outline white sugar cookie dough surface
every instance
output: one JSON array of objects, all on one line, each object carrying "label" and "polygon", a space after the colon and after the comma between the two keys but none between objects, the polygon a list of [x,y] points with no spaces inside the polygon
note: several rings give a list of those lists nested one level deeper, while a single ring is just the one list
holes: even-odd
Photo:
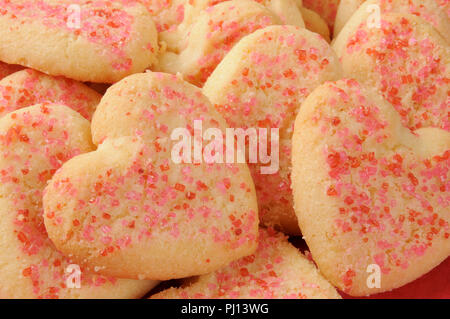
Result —
[{"label": "white sugar cookie dough surface", "polygon": [[149,281],[120,280],[110,277],[100,276],[81,267],[79,288],[71,288],[69,284],[77,284],[75,269],[67,268],[75,263],[58,251],[47,235],[44,224],[42,202],[42,193],[48,181],[59,167],[70,158],[93,149],[90,135],[89,122],[74,111],[63,105],[39,104],[10,113],[0,119],[0,169],[2,173],[0,191],[0,298],[139,298],[146,294],[157,283]]},{"label": "white sugar cookie dough surface", "polygon": [[[450,133],[436,128],[420,129],[413,133],[401,124],[401,118],[392,106],[378,95],[375,90],[363,87],[354,80],[343,80],[324,84],[313,92],[304,102],[297,117],[293,139],[293,166],[292,177],[295,207],[301,230],[316,263],[323,274],[333,285],[351,295],[360,296],[391,290],[404,285],[420,277],[444,261],[450,255],[449,222],[449,189]],[[378,270],[380,275],[379,287],[369,276]]]},{"label": "white sugar cookie dough surface", "polygon": [[368,87],[376,88],[395,108],[402,117],[403,124],[414,130],[425,127],[436,127],[450,131],[449,105],[450,53],[449,43],[429,24],[419,17],[410,14],[388,13],[381,15],[381,28],[370,28],[366,22],[365,11],[361,7],[337,38],[333,46],[341,60],[346,77],[356,79]]},{"label": "white sugar cookie dough surface", "polygon": [[332,285],[324,279],[312,262],[307,259],[304,255],[288,242],[285,236],[272,230],[261,229],[259,233],[259,242],[257,251],[253,254],[236,261],[215,272],[192,279],[182,288],[171,288],[152,296],[153,299],[215,299],[219,298],[244,299],[280,299],[284,298],[295,299],[340,299],[340,296]]},{"label": "white sugar cookie dough surface", "polygon": [[[264,224],[279,228],[290,234],[298,234],[299,230],[293,209],[290,178],[291,168],[291,139],[295,118],[303,101],[313,89],[326,81],[340,79],[342,71],[335,53],[322,37],[305,29],[292,26],[271,26],[257,31],[241,40],[224,59],[205,84],[203,91],[226,120],[229,127],[246,129],[266,128],[269,133],[272,128],[279,128],[279,140],[275,138],[272,145],[269,134],[262,134],[268,137],[268,144],[249,151],[251,156],[257,156],[257,162],[248,157],[257,192],[261,220]],[[272,155],[271,163],[263,163],[260,153],[262,149]],[[279,153],[279,164],[273,155]],[[261,134],[258,140],[262,141]]]},{"label": "white sugar cookie dough surface", "polygon": [[[203,274],[216,270],[239,258],[252,253],[257,246],[258,210],[253,182],[247,164],[215,164],[201,159],[201,163],[194,163],[194,153],[178,164],[172,155],[189,153],[176,148],[181,137],[170,138],[175,129],[185,129],[190,136],[197,130],[194,121],[202,121],[203,130],[210,128],[223,129],[225,125],[223,120],[215,111],[200,89],[173,75],[150,72],[131,76],[112,86],[106,93],[96,111],[92,124],[93,141],[98,145],[97,151],[75,157],[64,165],[49,183],[44,196],[45,224],[50,237],[61,251],[92,267],[96,267],[101,274],[127,278],[143,278],[164,280]],[[209,142],[205,141],[200,154],[207,154],[205,150]]]},{"label": "white sugar cookie dough surface", "polygon": [[66,105],[79,113],[86,119],[91,120],[93,114],[102,96],[86,85],[82,83],[62,77],[53,77],[31,69],[26,69],[14,73],[0,80],[0,117],[8,113],[24,107],[42,103],[54,103]]},{"label": "white sugar cookie dough surface", "polygon": [[120,1],[56,0],[33,1],[29,0],[19,0],[15,1],[2,1],[2,14],[0,18],[0,60],[8,63],[26,66],[53,75],[66,77],[81,81],[113,83],[128,75],[143,71],[155,63],[158,51],[157,32],[151,16],[145,7],[136,2],[124,3]]}]

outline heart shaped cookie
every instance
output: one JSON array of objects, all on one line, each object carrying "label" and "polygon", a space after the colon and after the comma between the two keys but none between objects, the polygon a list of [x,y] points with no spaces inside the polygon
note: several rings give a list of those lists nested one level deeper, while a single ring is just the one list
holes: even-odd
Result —
[{"label": "heart shaped cookie", "polygon": [[171,288],[152,296],[152,299],[215,299],[219,298],[230,299],[335,299],[341,298],[335,289],[319,272],[312,262],[307,259],[299,250],[290,244],[285,236],[270,229],[261,229],[259,233],[259,242],[257,251],[252,255],[242,258],[215,272],[188,280],[182,288]]},{"label": "heart shaped cookie", "polygon": [[355,13],[357,17],[364,14],[366,20],[371,15],[381,13],[383,14],[391,12],[406,14],[411,14],[419,17],[425,20],[436,28],[447,41],[449,41],[448,31],[450,27],[450,22],[447,11],[448,1],[426,0],[370,0],[366,1],[362,0],[341,0],[339,4],[334,30],[334,36],[337,37],[346,24],[351,19],[350,25],[352,25],[357,18],[351,18]]},{"label": "heart shaped cookie", "polygon": [[[168,51],[178,53],[185,48],[186,39],[190,37],[192,33],[191,30],[197,22],[199,17],[202,13],[202,11],[208,11],[212,10],[212,7],[221,3],[231,1],[229,0],[190,0],[184,7],[184,11],[182,17],[183,21],[175,27],[171,27],[168,31],[159,32],[160,39]],[[299,7],[302,7],[297,4],[296,0],[252,0],[252,2],[258,3],[264,6],[275,14],[283,24],[293,25],[301,27],[305,26]],[[241,2],[247,3],[250,1],[232,1],[230,5],[223,8],[229,8],[234,7],[233,3],[237,4]],[[226,18],[226,15],[220,18]]]},{"label": "heart shaped cookie", "polygon": [[[225,118],[229,126],[247,129],[262,128],[269,131],[273,128],[279,128],[279,141],[275,140],[276,144],[271,145],[271,161],[270,165],[261,160],[249,162],[257,191],[260,216],[263,224],[278,228],[290,234],[299,234],[298,224],[294,213],[290,179],[291,155],[291,140],[295,118],[301,104],[311,91],[324,82],[341,78],[342,70],[336,55],[326,41],[318,35],[305,29],[292,26],[271,26],[257,31],[241,40],[230,52],[213,73],[206,83],[203,90],[205,94]],[[266,165],[274,168],[265,172]],[[273,163],[279,158],[279,163]]]},{"label": "heart shaped cookie", "polygon": [[[51,180],[44,195],[45,223],[49,236],[60,250],[103,274],[122,278],[171,279],[203,274],[216,270],[234,260],[249,254],[256,250],[258,220],[258,212],[254,187],[248,167],[244,164],[228,164],[207,160],[218,148],[208,151],[212,144],[221,146],[219,138],[207,145],[198,144],[210,128],[224,132],[225,124],[199,89],[173,75],[149,72],[128,77],[110,88],[102,99],[93,118],[92,129],[94,143],[98,145],[97,151],[76,157],[64,164]],[[186,148],[178,148],[180,142],[186,142]],[[178,142],[180,129],[184,140]]]},{"label": "heart shaped cookie", "polygon": [[42,193],[48,181],[56,170],[68,159],[78,154],[92,150],[89,122],[65,105],[42,104],[20,109],[7,115],[0,119],[0,172],[1,176],[0,191],[0,298],[140,298],[157,283],[148,281],[121,280],[102,276],[77,265],[68,258],[59,252],[48,237],[44,226],[42,202]]},{"label": "heart shaped cookie", "polygon": [[404,125],[412,129],[418,129],[424,127],[437,127],[450,131],[449,95],[450,69],[450,47],[447,41],[429,24],[420,18],[409,14],[387,13],[381,16],[380,28],[374,27],[367,23],[365,19],[361,20],[354,16],[352,20],[340,34],[333,46],[341,60],[344,71],[344,76],[355,79],[369,87],[373,87],[379,90],[385,99],[393,105],[402,117]]},{"label": "heart shaped cookie", "polygon": [[128,75],[142,71],[156,63],[158,51],[157,32],[151,16],[145,7],[135,1],[83,0],[22,0],[8,1],[2,0],[0,4],[2,11],[0,18],[0,60],[12,64],[20,64],[56,76],[65,76],[74,80],[107,83],[113,83]]},{"label": "heart shaped cookie", "polygon": [[201,87],[220,62],[236,43],[243,37],[257,30],[270,25],[282,23],[279,17],[273,12],[262,5],[250,0],[241,0],[237,1],[227,1],[208,8],[200,13],[196,18],[195,23],[191,26],[181,49],[177,52],[172,52],[168,51],[161,55],[158,66],[158,70],[172,74],[181,73],[187,81]]},{"label": "heart shaped cookie", "polygon": [[327,83],[316,89],[303,103],[296,120],[293,141],[293,168],[292,177],[295,207],[302,233],[320,270],[332,284],[349,294],[356,296],[366,295],[389,290],[399,287],[418,278],[446,259],[450,255],[449,222],[450,185],[449,181],[450,147],[450,133],[436,128],[419,129],[414,133],[402,125],[400,116],[390,104],[377,95],[376,91],[367,89],[354,80],[342,80],[334,83]]},{"label": "heart shaped cookie", "polygon": [[100,101],[101,95],[84,84],[68,79],[61,77],[53,77],[31,69],[26,69],[10,75],[0,80],[0,117],[8,113],[24,107],[42,103],[51,103],[62,104],[68,106],[79,113],[84,117],[90,121],[96,107]]}]

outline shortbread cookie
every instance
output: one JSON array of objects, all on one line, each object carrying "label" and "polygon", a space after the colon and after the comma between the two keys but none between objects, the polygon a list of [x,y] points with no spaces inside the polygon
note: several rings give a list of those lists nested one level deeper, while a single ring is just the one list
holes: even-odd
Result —
[{"label": "shortbread cookie", "polygon": [[96,107],[100,101],[101,95],[87,86],[81,83],[61,77],[52,77],[31,69],[26,69],[10,75],[0,81],[0,118],[8,113],[16,110],[25,107],[46,102],[51,103],[63,104],[73,109],[89,120],[91,119]]},{"label": "shortbread cookie", "polygon": [[312,262],[307,259],[303,254],[290,244],[285,236],[272,230],[261,229],[260,232],[258,249],[254,254],[240,259],[213,273],[201,276],[196,278],[183,288],[171,288],[152,296],[153,299],[215,299],[219,298],[240,299],[279,299],[283,298],[296,299],[337,299],[341,298],[334,287],[324,279]]},{"label": "shortbread cookie", "polygon": [[[51,180],[44,196],[45,222],[48,233],[58,249],[85,264],[98,269],[99,273],[122,278],[171,279],[203,274],[219,269],[234,260],[252,253],[257,247],[258,212],[254,185],[246,164],[216,164],[211,161],[211,143],[206,139],[202,149],[201,138],[191,142],[191,134],[206,134],[208,127],[224,131],[225,124],[198,88],[173,75],[151,72],[131,76],[112,86],[106,93],[97,109],[92,122],[93,142],[99,146],[97,151],[76,157],[64,164]],[[183,151],[179,148],[181,129],[190,143]]]},{"label": "shortbread cookie", "polygon": [[236,0],[220,3],[205,10],[197,17],[195,23],[190,30],[184,46],[179,53],[169,52],[162,54],[158,67],[162,71],[175,74],[179,72],[183,75],[186,80],[196,85],[201,87],[220,62],[233,46],[244,36],[252,33],[257,30],[273,24],[281,24],[282,22],[273,12],[262,5],[250,0]]},{"label": "shortbread cookie", "polygon": [[4,63],[0,61],[0,80],[7,76],[20,70],[23,67],[16,65],[12,65]]},{"label": "shortbread cookie", "polygon": [[[227,2],[230,0],[190,0],[185,6],[183,22],[167,31],[160,33],[160,40],[163,41],[167,51],[178,53],[184,49],[186,43],[189,39],[192,27],[197,23],[199,15],[205,10],[208,11],[212,7],[223,2]],[[282,24],[287,24],[302,27],[306,27],[300,11],[301,5],[298,5],[295,0],[252,0],[264,6],[278,17]]]},{"label": "shortbread cookie", "polygon": [[98,0],[17,0],[2,2],[0,20],[0,60],[8,63],[26,66],[56,76],[60,75],[81,81],[112,83],[130,74],[143,71],[155,63],[158,50],[156,29],[150,15],[143,5],[135,2],[125,3],[120,1]]},{"label": "shortbread cookie", "polygon": [[303,7],[300,7],[300,9],[305,25],[306,28],[311,31],[319,34],[328,42],[330,42],[330,33],[329,28],[325,21],[321,18],[319,14],[314,11],[307,9]]},{"label": "shortbread cookie", "polygon": [[326,22],[332,31],[333,28],[340,0],[303,0],[303,7],[314,11],[318,13]]},{"label": "shortbread cookie", "polygon": [[400,116],[390,104],[381,98],[375,90],[364,88],[354,80],[342,80],[335,83],[327,83],[316,89],[304,102],[297,117],[293,139],[293,167],[292,177],[295,207],[302,233],[321,272],[335,286],[351,295],[358,296],[387,291],[401,286],[418,278],[435,267],[450,255],[449,201],[450,133],[436,128],[419,129],[414,133],[402,125]]},{"label": "shortbread cookie", "polygon": [[0,169],[1,173],[0,198],[0,298],[140,298],[154,286],[156,282],[146,281],[121,280],[97,275],[79,267],[57,250],[48,237],[44,225],[42,203],[42,193],[48,181],[59,167],[68,159],[81,153],[93,150],[88,121],[64,105],[40,104],[18,110],[3,117],[0,121]]},{"label": "shortbread cookie", "polygon": [[[280,19],[283,24],[293,25],[301,27],[305,27],[305,25],[300,10],[301,4],[297,4],[297,0],[251,0],[264,6],[273,12]],[[189,26],[195,23],[203,10],[207,10],[211,7],[224,2],[228,2],[230,0],[190,0],[188,4],[185,7],[185,13],[183,23],[179,26],[183,33],[189,32]],[[170,43],[168,47],[171,47]]]},{"label": "shortbread cookie", "polygon": [[422,18],[435,27],[447,41],[450,41],[450,36],[447,31],[450,30],[449,4],[448,0],[370,0],[366,1],[358,0],[341,0],[339,6],[334,29],[334,35],[336,38],[345,25],[364,2],[363,10],[367,16],[382,13],[394,12],[399,13],[408,13]]},{"label": "shortbread cookie", "polygon": [[[331,48],[322,37],[305,29],[292,26],[271,26],[256,32],[242,39],[229,53],[207,81],[204,88],[205,94],[225,118],[230,128],[261,128],[279,128],[279,142],[274,145],[279,151],[279,165],[263,163],[258,155],[258,162],[249,164],[255,182],[261,219],[264,224],[282,229],[286,233],[299,234],[298,225],[294,212],[290,183],[291,149],[291,139],[295,117],[303,101],[313,89],[326,81],[336,80],[341,77],[341,68],[336,56]],[[276,169],[267,173],[263,171],[272,165]],[[269,137],[265,152],[272,142]],[[260,154],[255,149],[253,153]]]},{"label": "shortbread cookie", "polygon": [[438,127],[443,129],[450,130],[450,114],[449,110],[450,98],[448,94],[450,77],[450,46],[430,24],[415,16],[406,14],[389,13],[381,15],[381,28],[370,27],[364,18],[354,20],[358,13],[366,13],[358,10],[340,34],[333,46],[341,59],[345,77],[354,78],[369,87],[376,88],[394,106],[401,116],[405,125],[413,130],[423,127]]}]

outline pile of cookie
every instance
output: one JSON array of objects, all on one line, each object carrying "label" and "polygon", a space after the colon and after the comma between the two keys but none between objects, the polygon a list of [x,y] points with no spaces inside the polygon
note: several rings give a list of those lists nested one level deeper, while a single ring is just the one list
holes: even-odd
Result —
[{"label": "pile of cookie", "polygon": [[[340,298],[339,291],[356,297],[392,290],[415,280],[442,263],[450,254],[450,48],[449,44],[450,6],[449,0],[227,0],[0,0],[0,298],[249,298]],[[195,142],[180,150],[173,134],[181,129],[198,135],[211,128],[225,133],[228,128],[278,130],[276,144],[271,144],[272,151],[279,148],[279,170],[265,175],[266,161],[249,161],[253,148],[245,153],[236,142],[230,150],[222,136],[215,136],[212,144]],[[152,293],[158,283],[178,278],[179,286]],[[219,151],[226,147],[232,158],[244,157],[244,161],[224,161]],[[301,235],[308,248],[302,253],[291,239]],[[190,153],[210,154],[210,160],[190,161]]]}]

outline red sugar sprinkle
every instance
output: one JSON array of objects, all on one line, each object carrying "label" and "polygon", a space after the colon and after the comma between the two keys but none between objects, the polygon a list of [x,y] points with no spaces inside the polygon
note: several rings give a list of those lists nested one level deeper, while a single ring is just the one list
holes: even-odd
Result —
[{"label": "red sugar sprinkle", "polygon": [[178,183],[176,183],[175,188],[177,190],[181,192],[183,192],[185,189],[185,185]]}]

